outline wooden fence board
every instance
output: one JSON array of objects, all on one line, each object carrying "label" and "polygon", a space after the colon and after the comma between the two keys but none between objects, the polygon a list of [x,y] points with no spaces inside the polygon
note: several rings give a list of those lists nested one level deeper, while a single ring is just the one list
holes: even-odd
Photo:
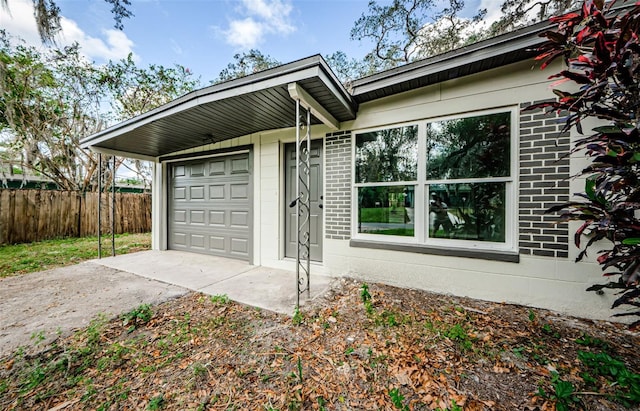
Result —
[{"label": "wooden fence board", "polygon": [[[48,190],[16,190],[0,189],[0,244],[38,241],[51,238],[87,236],[97,234],[98,224],[97,218],[98,194]],[[149,232],[151,228],[151,194],[116,193],[115,233],[119,234],[127,232],[132,233]],[[102,195],[102,233],[111,234],[111,193]]]}]

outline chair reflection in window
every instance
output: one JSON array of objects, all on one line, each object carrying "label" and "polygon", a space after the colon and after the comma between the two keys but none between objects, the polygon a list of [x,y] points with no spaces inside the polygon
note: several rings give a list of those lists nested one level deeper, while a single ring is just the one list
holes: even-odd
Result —
[{"label": "chair reflection in window", "polygon": [[429,215],[430,237],[435,238],[439,237],[442,238],[451,238],[454,234],[454,228],[458,226],[462,223],[458,217],[450,212],[448,206],[437,193],[432,193],[432,197],[429,206]]}]

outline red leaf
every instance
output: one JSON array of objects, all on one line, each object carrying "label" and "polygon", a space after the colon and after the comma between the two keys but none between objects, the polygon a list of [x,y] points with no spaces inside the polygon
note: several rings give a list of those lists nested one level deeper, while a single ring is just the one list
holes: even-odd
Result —
[{"label": "red leaf", "polygon": [[583,29],[579,31],[576,37],[576,42],[578,43],[582,43],[585,37],[591,34],[592,32],[591,28],[592,27],[588,26]]}]

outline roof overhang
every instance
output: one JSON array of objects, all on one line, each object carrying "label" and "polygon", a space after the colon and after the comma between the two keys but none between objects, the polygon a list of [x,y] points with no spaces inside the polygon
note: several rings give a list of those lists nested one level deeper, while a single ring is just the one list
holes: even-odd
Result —
[{"label": "roof overhang", "polygon": [[182,150],[269,130],[288,128],[296,126],[295,110],[296,100],[312,113],[312,124],[325,124],[333,129],[338,128],[340,122],[355,119],[357,105],[332,72],[321,56],[317,55],[241,78],[194,91],[153,110],[118,124],[81,140],[81,146],[99,152],[149,160]]},{"label": "roof overhang", "polygon": [[536,53],[531,51],[548,40],[538,35],[554,26],[551,22],[546,21],[476,43],[459,49],[382,72],[353,81],[352,86],[352,96],[358,104],[389,96],[422,87],[473,74],[532,58]]}]

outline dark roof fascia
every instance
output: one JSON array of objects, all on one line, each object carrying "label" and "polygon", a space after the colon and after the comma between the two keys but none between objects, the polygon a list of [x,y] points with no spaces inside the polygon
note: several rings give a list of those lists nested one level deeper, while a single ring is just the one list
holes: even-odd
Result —
[{"label": "dark roof fascia", "polygon": [[193,91],[152,110],[117,124],[102,131],[81,139],[80,143],[82,148],[88,148],[113,137],[133,130],[141,126],[171,115],[206,103],[240,95],[280,85],[303,80],[315,76],[319,77],[350,112],[354,120],[357,110],[357,104],[333,73],[320,54],[312,56],[244,77],[224,82]]},{"label": "dark roof fascia", "polygon": [[[387,88],[409,82],[418,78],[425,77],[483,60],[490,60],[502,55],[533,48],[547,41],[545,38],[539,37],[539,34],[553,27],[553,23],[546,21],[486,40],[430,58],[414,62],[353,81],[352,86],[352,95],[357,102],[361,103],[376,99],[373,92],[382,91]],[[394,94],[390,89],[386,95]]]}]

